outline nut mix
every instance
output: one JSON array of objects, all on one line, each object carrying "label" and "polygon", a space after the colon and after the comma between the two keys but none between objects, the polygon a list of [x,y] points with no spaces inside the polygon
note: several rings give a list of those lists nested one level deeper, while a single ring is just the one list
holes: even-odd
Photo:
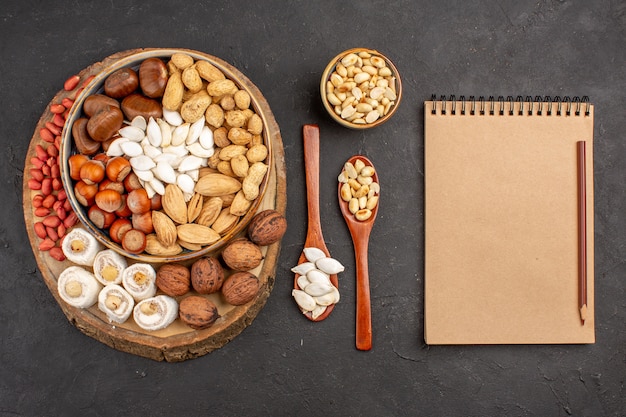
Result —
[{"label": "nut mix", "polygon": [[[68,163],[76,200],[85,208],[88,218],[97,227],[109,233],[111,239],[132,254],[146,253],[156,256],[174,256],[186,250],[194,251],[213,244],[235,227],[260,196],[260,187],[268,171],[268,150],[263,141],[263,120],[250,106],[250,95],[210,63],[181,52],[173,54],[168,61],[157,58],[149,58],[142,61],[138,69],[122,68],[114,71],[104,80],[104,93],[91,95],[84,100],[81,117],[72,124],[72,138],[78,152],[69,158]],[[129,219],[133,233],[111,233],[116,219]],[[210,214],[205,213],[202,207],[210,202]]]},{"label": "nut mix", "polygon": [[[119,243],[130,253],[178,254],[184,249],[197,250],[217,240],[234,227],[260,193],[260,186],[268,170],[266,163],[269,152],[262,139],[263,121],[250,107],[250,96],[225,77],[219,69],[204,61],[195,61],[186,54],[175,54],[168,63],[156,57],[142,61],[138,72],[127,68],[115,72],[105,80],[104,93],[91,95],[84,100],[81,117],[71,126],[73,143],[78,152],[68,159],[68,168],[77,201],[85,207],[89,219],[99,228],[108,230],[111,240]],[[32,226],[41,243],[38,248],[60,262],[67,259],[74,265],[66,267],[57,281],[59,294],[66,303],[77,308],[97,306],[111,322],[124,323],[131,315],[138,326],[147,331],[162,330],[177,318],[194,329],[204,329],[212,325],[220,316],[215,304],[203,295],[220,293],[225,303],[243,305],[253,300],[259,292],[261,282],[251,271],[264,260],[260,248],[279,241],[287,229],[284,217],[274,210],[263,210],[252,219],[259,217],[251,233],[256,242],[244,238],[231,249],[236,251],[224,257],[238,269],[226,269],[217,257],[202,257],[189,266],[176,263],[163,264],[157,271],[147,263],[127,263],[126,259],[105,248],[87,231],[74,227],[78,221],[61,183],[59,152],[63,126],[76,97],[95,76],[84,79],[75,74],[64,83],[65,94],[75,93],[49,106],[52,118],[39,132],[40,139],[47,144],[36,144],[29,181],[34,216],[42,218]]]}]

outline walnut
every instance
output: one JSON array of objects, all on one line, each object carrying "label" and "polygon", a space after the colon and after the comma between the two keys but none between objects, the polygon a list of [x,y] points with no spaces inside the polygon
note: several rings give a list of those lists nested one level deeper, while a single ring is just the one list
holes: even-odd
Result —
[{"label": "walnut", "polygon": [[247,271],[255,268],[260,264],[263,259],[262,253],[258,245],[245,238],[240,238],[232,242],[226,247],[222,253],[222,258],[228,267],[236,271]]},{"label": "walnut", "polygon": [[225,277],[223,269],[218,259],[211,257],[203,257],[194,262],[191,267],[191,281],[193,289],[200,294],[207,294],[217,292],[221,287]]},{"label": "walnut", "polygon": [[164,264],[158,269],[156,277],[156,286],[164,293],[172,297],[184,295],[191,290],[190,272],[186,266],[180,264]]},{"label": "walnut", "polygon": [[234,273],[227,278],[222,287],[222,295],[227,303],[237,306],[245,304],[253,300],[259,291],[260,285],[258,278],[253,273],[240,271]]},{"label": "walnut", "polygon": [[179,316],[182,322],[194,329],[199,330],[208,328],[220,317],[216,305],[208,299],[200,296],[194,296],[192,295],[182,300],[179,305]]},{"label": "walnut", "polygon": [[272,209],[267,209],[256,214],[251,221],[248,227],[248,236],[251,241],[261,246],[266,246],[274,243],[280,240],[287,230],[287,222],[284,216]]}]

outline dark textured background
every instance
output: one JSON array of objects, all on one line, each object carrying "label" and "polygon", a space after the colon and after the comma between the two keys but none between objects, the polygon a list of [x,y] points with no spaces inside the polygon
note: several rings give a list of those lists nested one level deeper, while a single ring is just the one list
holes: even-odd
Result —
[{"label": "dark textured background", "polygon": [[[626,85],[626,4],[625,0],[571,1],[331,1],[115,1],[83,2],[7,0],[0,9],[0,127],[2,147],[0,314],[0,415],[57,416],[220,415],[479,416],[626,416],[626,338],[625,249]],[[281,129],[287,164],[289,233],[284,237],[273,294],[252,325],[225,347],[200,358],[176,364],[155,362],[112,349],[82,334],[66,320],[38,272],[25,231],[21,203],[22,172],[28,144],[39,116],[68,76],[117,51],[142,47],[179,47],[199,50],[219,57],[240,69],[260,88],[270,104]],[[596,301],[597,344],[576,346],[497,346],[427,347],[423,341],[423,105],[432,94],[589,96],[595,105]],[[349,131],[333,123],[323,111],[318,94],[319,77],[327,61],[341,50],[358,46],[376,48],[393,58],[404,79],[404,100],[392,122],[367,132]],[[321,205],[324,232],[330,252],[348,267],[340,278],[343,299],[327,321],[315,324],[301,317],[290,296],[293,264],[297,261],[306,233],[306,216],[301,129],[304,123],[318,123],[321,130]],[[345,159],[358,152],[370,157],[378,169],[383,187],[381,209],[370,243],[370,269],[373,312],[374,348],[368,353],[354,349],[354,264],[351,243],[336,202],[336,177]]]}]

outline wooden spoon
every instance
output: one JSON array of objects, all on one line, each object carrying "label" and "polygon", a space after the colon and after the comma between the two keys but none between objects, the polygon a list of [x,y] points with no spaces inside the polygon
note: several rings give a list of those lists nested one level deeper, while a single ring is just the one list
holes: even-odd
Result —
[{"label": "wooden spoon", "polygon": [[[349,211],[348,203],[341,198],[341,188],[342,184],[340,181],[338,188],[339,205],[350,232],[353,242],[355,254],[356,266],[356,347],[360,350],[370,350],[372,345],[371,306],[368,267],[368,246],[370,233],[374,224],[378,209],[378,204],[371,210],[372,214],[367,220],[361,221],[357,220],[353,214]],[[367,166],[373,166],[372,162],[364,156],[356,155],[347,160],[353,164],[359,159]],[[373,180],[378,184],[378,175],[374,170]]]},{"label": "wooden spoon", "polygon": [[[327,248],[322,234],[321,225],[319,203],[319,131],[318,125],[304,125],[303,130],[305,173],[307,195],[308,223],[307,233],[304,245],[305,248],[314,247],[323,251],[330,258],[330,254]],[[309,311],[305,315],[310,321],[320,321],[325,319],[333,310],[335,304],[330,304],[323,313],[314,319]],[[329,279],[333,285],[338,289],[338,283],[337,274],[332,274]],[[303,250],[297,265],[308,262]],[[296,281],[300,275],[296,273],[294,280],[294,289],[300,289]]]}]

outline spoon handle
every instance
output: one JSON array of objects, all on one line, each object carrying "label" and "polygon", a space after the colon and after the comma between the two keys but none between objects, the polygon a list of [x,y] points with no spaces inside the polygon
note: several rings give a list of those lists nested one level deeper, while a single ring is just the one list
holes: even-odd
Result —
[{"label": "spoon handle", "polygon": [[371,310],[370,291],[368,267],[368,251],[369,235],[361,235],[354,238],[354,244],[356,267],[356,346],[358,350],[370,350],[372,346],[372,333]]},{"label": "spoon handle", "polygon": [[308,222],[307,238],[317,238],[323,241],[321,230],[321,224],[319,204],[319,129],[317,125],[303,125],[303,132],[304,155],[305,169],[305,174],[307,194]]}]

